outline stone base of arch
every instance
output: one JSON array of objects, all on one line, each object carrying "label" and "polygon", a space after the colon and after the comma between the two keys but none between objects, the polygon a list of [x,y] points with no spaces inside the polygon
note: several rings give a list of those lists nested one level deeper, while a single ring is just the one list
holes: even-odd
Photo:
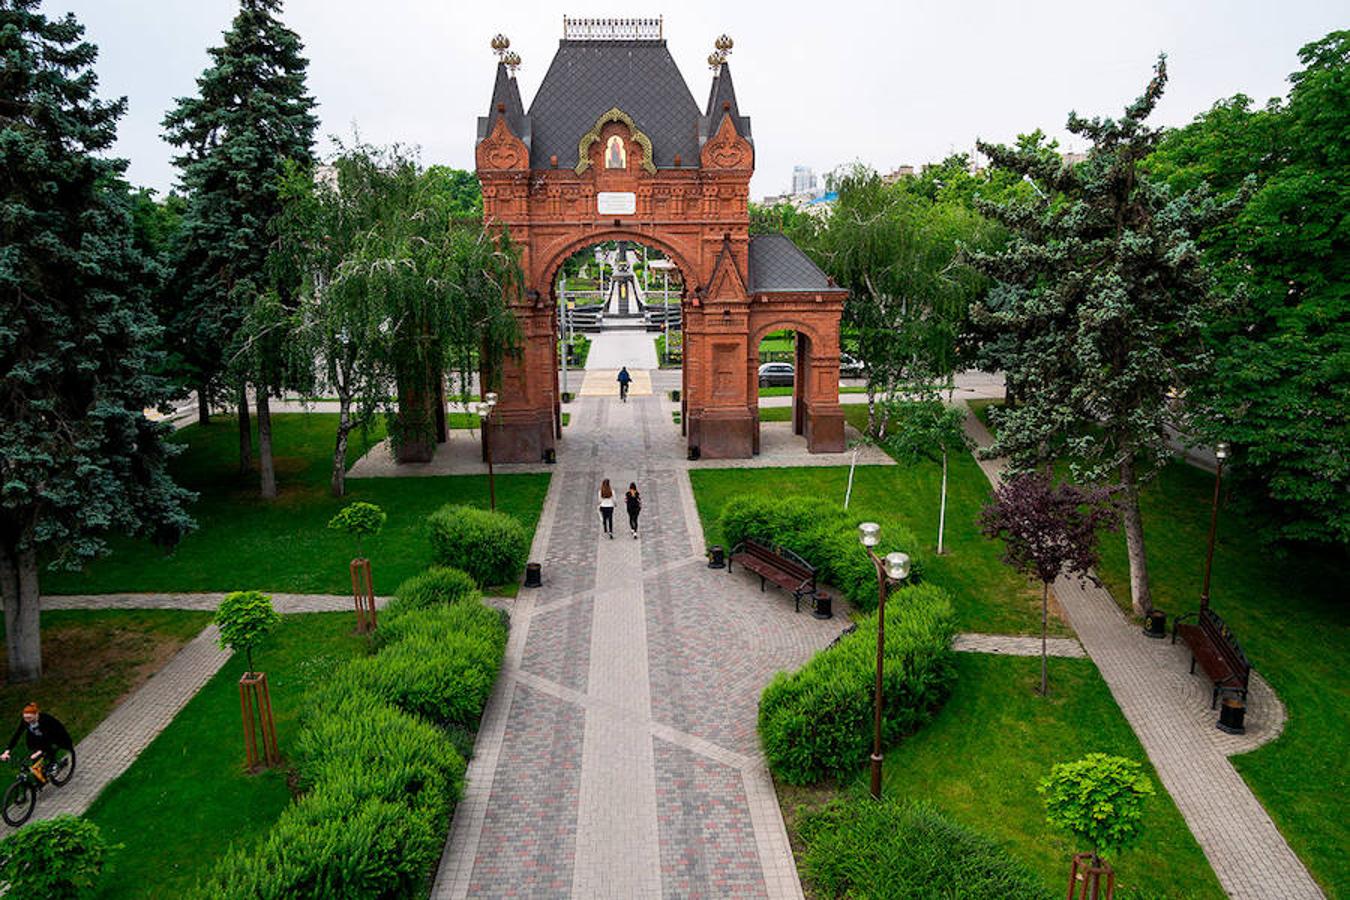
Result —
[{"label": "stone base of arch", "polygon": [[846,448],[844,428],[845,421],[842,409],[838,404],[822,404],[815,407],[808,405],[803,429],[807,442],[808,451],[814,453],[830,453],[843,452]]}]

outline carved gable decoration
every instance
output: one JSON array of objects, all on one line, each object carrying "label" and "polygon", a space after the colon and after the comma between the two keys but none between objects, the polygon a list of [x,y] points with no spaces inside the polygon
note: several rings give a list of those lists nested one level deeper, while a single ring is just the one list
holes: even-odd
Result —
[{"label": "carved gable decoration", "polygon": [[706,142],[701,152],[702,166],[706,169],[748,169],[753,167],[753,150],[749,144],[737,134],[730,115],[726,115],[714,136]]},{"label": "carved gable decoration", "polygon": [[511,132],[506,123],[505,117],[499,117],[489,136],[480,142],[476,148],[476,163],[479,170],[520,170],[527,169],[529,164],[529,153],[523,142]]},{"label": "carved gable decoration", "polygon": [[[582,174],[591,166],[590,151],[591,145],[600,140],[603,127],[611,122],[619,122],[627,126],[631,136],[643,149],[642,168],[652,175],[657,171],[653,160],[653,146],[647,135],[638,130],[633,119],[615,106],[599,117],[591,130],[581,137],[578,147],[578,163],[576,169],[577,174]],[[614,166],[614,168],[626,167],[626,158],[621,166]]]},{"label": "carved gable decoration", "polygon": [[709,289],[706,295],[709,300],[748,300],[748,292],[743,278],[735,261],[729,242],[725,242],[714,266],[713,273],[709,281]]}]

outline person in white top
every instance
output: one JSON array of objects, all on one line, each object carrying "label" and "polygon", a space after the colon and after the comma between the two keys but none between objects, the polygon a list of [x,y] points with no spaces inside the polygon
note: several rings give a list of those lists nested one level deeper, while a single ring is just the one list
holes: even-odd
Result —
[{"label": "person in white top", "polygon": [[615,499],[613,490],[608,479],[604,479],[599,492],[599,510],[601,515],[603,531],[613,540],[613,518],[615,506]]}]

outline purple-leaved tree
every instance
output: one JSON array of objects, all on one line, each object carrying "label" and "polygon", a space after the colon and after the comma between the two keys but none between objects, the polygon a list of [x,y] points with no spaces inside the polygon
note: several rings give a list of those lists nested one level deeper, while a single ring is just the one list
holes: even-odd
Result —
[{"label": "purple-leaved tree", "polygon": [[1050,472],[1037,470],[1007,478],[993,492],[991,502],[981,511],[980,522],[983,533],[990,538],[1002,538],[1005,544],[1004,562],[1025,575],[1037,577],[1042,583],[1042,664],[1040,693],[1045,695],[1048,685],[1046,653],[1048,622],[1048,587],[1062,572],[1088,578],[1089,571],[1097,562],[1098,531],[1102,528],[1114,529],[1117,522],[1109,488],[1086,488],[1067,483],[1056,484]]}]

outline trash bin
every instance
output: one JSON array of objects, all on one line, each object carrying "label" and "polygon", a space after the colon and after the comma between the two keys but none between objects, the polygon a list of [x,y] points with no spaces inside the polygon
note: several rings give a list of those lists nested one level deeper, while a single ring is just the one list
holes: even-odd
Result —
[{"label": "trash bin", "polygon": [[818,619],[828,619],[832,618],[832,599],[829,594],[819,592],[814,595],[813,602],[813,616]]},{"label": "trash bin", "polygon": [[1166,613],[1159,610],[1154,610],[1147,614],[1144,629],[1144,634],[1148,637],[1158,639],[1166,637]]},{"label": "trash bin", "polygon": [[1217,725],[1218,729],[1228,734],[1240,735],[1245,733],[1245,702],[1240,699],[1230,697],[1223,700],[1220,707],[1220,715]]},{"label": "trash bin", "polygon": [[725,568],[724,548],[720,545],[714,545],[709,547],[708,552],[709,561],[708,568],[715,569]]},{"label": "trash bin", "polygon": [[687,459],[691,461],[696,461],[700,459],[700,448],[697,446],[689,446]]},{"label": "trash bin", "polygon": [[679,389],[674,389],[670,391],[670,399],[674,402],[679,402],[681,393]]},{"label": "trash bin", "polygon": [[542,585],[541,574],[541,564],[536,562],[529,562],[526,567],[524,587],[539,587]]},{"label": "trash bin", "polygon": [[557,460],[556,455],[556,451],[554,447],[549,447],[544,450],[543,457],[543,461],[548,464],[556,464]]}]

